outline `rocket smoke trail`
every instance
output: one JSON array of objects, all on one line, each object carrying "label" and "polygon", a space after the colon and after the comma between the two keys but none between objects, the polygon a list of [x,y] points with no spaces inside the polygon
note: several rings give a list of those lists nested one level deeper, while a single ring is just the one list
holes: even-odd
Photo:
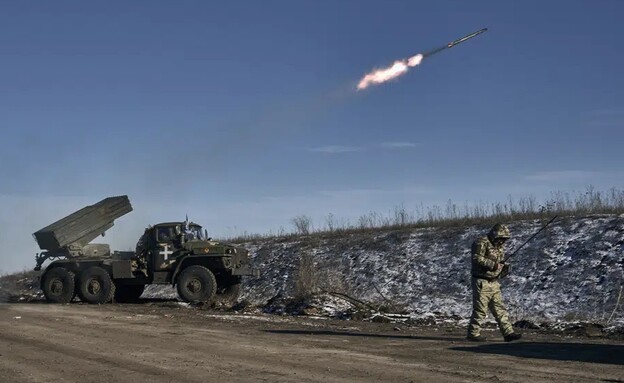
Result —
[{"label": "rocket smoke trail", "polygon": [[450,48],[488,30],[484,28],[480,30],[448,43],[448,44],[425,53],[415,55],[405,59],[395,61],[392,65],[386,68],[375,70],[365,75],[360,81],[357,86],[357,90],[362,90],[374,84],[380,84],[398,77],[404,74],[412,67],[419,65],[423,59],[446,49]]}]

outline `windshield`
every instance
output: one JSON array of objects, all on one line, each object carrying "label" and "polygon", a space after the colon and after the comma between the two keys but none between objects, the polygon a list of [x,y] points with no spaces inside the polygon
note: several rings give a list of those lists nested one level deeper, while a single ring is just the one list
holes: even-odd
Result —
[{"label": "windshield", "polygon": [[196,239],[202,240],[205,238],[204,237],[201,226],[190,225],[189,227],[184,228],[185,239],[187,240],[191,240]]}]

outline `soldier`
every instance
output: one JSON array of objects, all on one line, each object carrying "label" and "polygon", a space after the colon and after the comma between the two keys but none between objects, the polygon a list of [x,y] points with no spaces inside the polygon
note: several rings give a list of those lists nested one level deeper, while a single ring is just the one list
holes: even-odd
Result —
[{"label": "soldier", "polygon": [[198,239],[197,236],[196,229],[191,228],[190,224],[188,220],[188,215],[184,224],[183,235],[184,233],[184,240],[187,241]]},{"label": "soldier", "polygon": [[503,244],[511,237],[508,227],[502,224],[496,224],[490,231],[487,236],[477,239],[472,245],[472,277],[473,309],[468,329],[467,339],[471,341],[486,341],[485,337],[481,333],[481,325],[486,316],[488,311],[491,311],[506,342],[517,340],[521,338],[521,334],[515,333],[509,320],[508,314],[503,301],[499,281],[503,267],[508,267],[503,264],[504,254]]}]

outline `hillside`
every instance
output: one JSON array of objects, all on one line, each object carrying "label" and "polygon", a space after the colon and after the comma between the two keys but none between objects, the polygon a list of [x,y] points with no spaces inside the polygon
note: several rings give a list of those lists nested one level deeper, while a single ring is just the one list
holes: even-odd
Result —
[{"label": "hillside", "polygon": [[[470,246],[473,240],[489,231],[489,226],[422,228],[316,234],[308,236],[277,237],[242,244],[252,251],[254,266],[261,269],[261,277],[245,279],[241,299],[251,305],[264,307],[264,311],[280,311],[295,296],[309,296],[319,292],[338,292],[376,307],[383,306],[422,317],[434,313],[465,321],[471,311],[470,282]],[[624,278],[624,214],[618,215],[598,215],[576,218],[561,218],[521,250],[513,260],[512,274],[502,281],[504,295],[514,322],[525,318],[532,321],[589,321],[620,326],[624,325],[624,301],[615,311]],[[36,272],[20,276],[5,276],[0,279],[0,292],[4,299],[13,301],[41,299],[41,293],[37,291]],[[507,247],[508,254],[533,234],[543,224],[539,219],[510,223],[512,235]],[[348,310],[351,306],[343,300],[315,294],[316,303],[338,310]],[[143,297],[162,298],[175,298],[175,291],[169,287],[153,286],[147,289]]]},{"label": "hillside", "polygon": [[[277,238],[244,245],[253,250],[254,264],[262,270],[262,277],[247,280],[244,298],[256,304],[262,304],[276,296],[291,296],[295,293],[302,256],[304,268],[303,277],[312,288],[342,292],[360,300],[402,307],[415,314],[433,312],[468,317],[471,309],[470,286],[470,245],[475,238],[486,233],[490,226],[471,226],[463,228],[436,228],[392,230],[388,231],[317,235],[286,240]],[[614,310],[624,277],[624,215],[597,215],[579,218],[560,218],[525,247],[513,259],[512,274],[503,280],[503,292],[511,314],[516,319],[547,320],[588,320],[605,322]],[[543,224],[538,220],[516,222],[509,225],[513,235],[507,246],[508,254],[533,234]],[[613,318],[611,323],[624,323],[624,309],[619,308]],[[313,266],[306,265],[306,259],[313,259]]]}]

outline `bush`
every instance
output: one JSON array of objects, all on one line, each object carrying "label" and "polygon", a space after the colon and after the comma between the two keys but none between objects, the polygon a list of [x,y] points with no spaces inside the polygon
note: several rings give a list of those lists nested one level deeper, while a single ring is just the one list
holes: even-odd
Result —
[{"label": "bush", "polygon": [[294,296],[298,299],[308,299],[318,291],[319,279],[318,269],[310,252],[304,250],[300,255],[298,272],[296,281],[295,282],[295,287]]},{"label": "bush", "polygon": [[292,218],[292,222],[295,227],[297,234],[302,235],[309,235],[311,231],[312,220],[311,217],[305,215],[302,215]]}]

